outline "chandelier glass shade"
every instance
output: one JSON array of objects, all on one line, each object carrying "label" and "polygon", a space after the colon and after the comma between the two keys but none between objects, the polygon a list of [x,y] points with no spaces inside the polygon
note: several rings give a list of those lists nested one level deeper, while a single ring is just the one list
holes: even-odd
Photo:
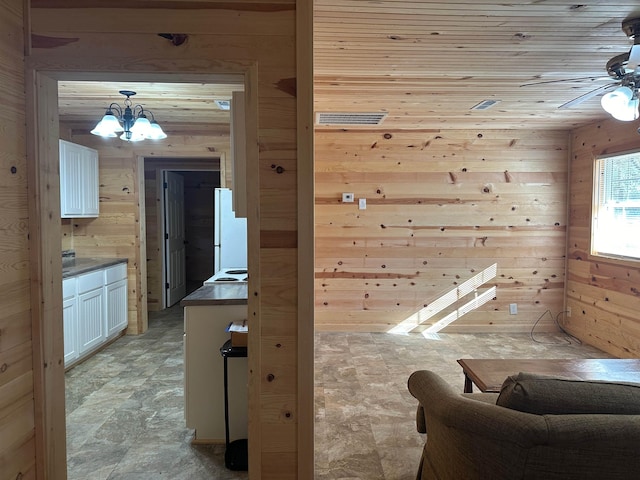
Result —
[{"label": "chandelier glass shade", "polygon": [[602,108],[618,120],[625,121],[632,121],[639,118],[639,102],[637,89],[626,86],[621,86],[603,96],[601,100]]},{"label": "chandelier glass shade", "polygon": [[[137,94],[134,91],[122,90],[119,93],[126,96],[124,103],[124,108],[120,107],[117,103],[113,103],[108,107],[104,116],[90,133],[107,138],[111,138],[119,136],[123,141],[135,142],[147,139],[157,140],[166,138],[167,136],[155,119],[152,112],[143,108],[142,105],[133,105],[130,97]],[[151,116],[151,121],[147,118],[147,114]]]}]

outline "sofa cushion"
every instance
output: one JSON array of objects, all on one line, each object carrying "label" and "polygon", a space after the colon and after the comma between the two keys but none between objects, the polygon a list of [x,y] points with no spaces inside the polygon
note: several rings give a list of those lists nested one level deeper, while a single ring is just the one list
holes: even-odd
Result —
[{"label": "sofa cushion", "polygon": [[640,384],[620,383],[600,381],[575,380],[520,372],[517,376],[509,376],[503,384],[496,405],[524,412],[541,415],[548,414],[622,414],[633,415],[640,414]]}]

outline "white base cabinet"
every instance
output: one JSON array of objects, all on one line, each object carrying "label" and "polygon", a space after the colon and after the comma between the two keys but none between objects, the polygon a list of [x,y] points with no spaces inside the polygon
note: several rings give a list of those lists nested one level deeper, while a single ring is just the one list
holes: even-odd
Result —
[{"label": "white base cabinet", "polygon": [[69,367],[89,355],[101,346],[121,333],[127,327],[128,313],[127,299],[128,295],[126,263],[116,265],[68,278],[63,280],[63,311],[65,368]]},{"label": "white base cabinet", "polygon": [[63,281],[63,323],[64,345],[64,360],[65,366],[69,365],[79,357],[77,341],[78,340],[77,325],[77,303],[76,288],[77,278],[68,278]]},{"label": "white base cabinet", "polygon": [[78,276],[77,287],[78,297],[78,323],[77,327],[79,346],[79,356],[101,344],[105,337],[104,304],[104,272],[101,270]]},{"label": "white base cabinet", "polygon": [[127,327],[128,313],[127,279],[126,264],[121,264],[105,269],[105,305],[106,335],[108,340],[118,334]]},{"label": "white base cabinet", "polygon": [[[229,333],[224,330],[231,321],[241,321],[247,318],[247,305],[219,305],[217,306],[185,306],[184,364],[185,374],[185,414],[187,427],[195,430],[194,443],[224,443],[225,437],[223,375],[223,358],[220,354],[220,348],[229,338]],[[248,406],[247,396],[248,364],[246,356],[239,358],[228,358],[230,441],[247,438],[248,424],[247,416]]]}]

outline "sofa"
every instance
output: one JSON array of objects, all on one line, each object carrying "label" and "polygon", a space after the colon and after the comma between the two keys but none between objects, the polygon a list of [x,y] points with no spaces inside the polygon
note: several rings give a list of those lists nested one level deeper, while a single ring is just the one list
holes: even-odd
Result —
[{"label": "sofa", "polygon": [[433,371],[421,370],[413,373],[408,380],[408,390],[419,402],[416,419],[418,431],[427,435],[417,474],[417,480],[484,480],[517,479],[608,480],[640,478],[640,384],[629,384],[572,380],[524,373],[505,379],[500,393],[459,393]]}]

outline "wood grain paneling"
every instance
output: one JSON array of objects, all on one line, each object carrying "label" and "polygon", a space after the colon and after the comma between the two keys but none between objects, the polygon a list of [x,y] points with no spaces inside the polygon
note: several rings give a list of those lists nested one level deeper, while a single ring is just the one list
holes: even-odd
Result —
[{"label": "wood grain paneling", "polygon": [[[0,168],[4,173],[0,182],[0,243],[2,247],[0,254],[0,306],[0,397],[0,475],[4,478],[35,478],[35,443],[34,372],[33,365],[34,359],[30,305],[32,280],[29,251],[28,178],[34,172],[29,172],[26,160],[26,117],[23,31],[24,13],[22,0],[2,0],[0,4],[0,60],[2,84],[0,91],[0,102],[2,109],[0,116]],[[43,357],[36,354],[35,361],[40,361]]]},{"label": "wood grain paneling", "polygon": [[631,261],[611,260],[590,255],[592,194],[594,159],[601,155],[640,149],[640,137],[635,123],[610,120],[576,130],[572,136],[572,157],[570,169],[569,221],[566,307],[571,310],[571,316],[565,319],[564,327],[582,340],[611,354],[621,357],[637,357],[640,353],[640,321],[637,314],[640,308],[640,297],[637,290],[640,280],[640,263]]},{"label": "wood grain paneling", "polygon": [[[385,112],[384,128],[477,129],[481,128],[524,129],[571,129],[606,117],[595,97],[571,108],[558,109],[561,105],[601,85],[599,77],[607,77],[605,66],[610,57],[629,51],[629,40],[621,29],[622,20],[640,16],[636,0],[604,1],[576,3],[570,0],[548,2],[523,1],[409,0],[405,1],[315,0],[314,5],[314,87],[316,112]],[[497,104],[485,110],[471,109],[484,100],[496,100]],[[558,83],[522,86],[550,80],[565,80]]]},{"label": "wood grain paneling", "polygon": [[[568,132],[483,130],[399,131],[317,130],[315,140],[316,178],[316,300],[316,329],[328,330],[388,331],[493,264],[497,264],[497,275],[477,288],[497,287],[496,298],[452,322],[446,331],[528,331],[547,309],[555,316],[561,311],[565,260],[567,158],[569,137]],[[546,314],[535,328],[542,330],[556,330],[552,316]],[[356,203],[342,203],[341,192],[355,193]],[[518,315],[509,315],[509,303],[518,303]],[[411,330],[418,331],[436,322],[435,318]],[[366,210],[358,209],[358,198],[366,198]]]}]

